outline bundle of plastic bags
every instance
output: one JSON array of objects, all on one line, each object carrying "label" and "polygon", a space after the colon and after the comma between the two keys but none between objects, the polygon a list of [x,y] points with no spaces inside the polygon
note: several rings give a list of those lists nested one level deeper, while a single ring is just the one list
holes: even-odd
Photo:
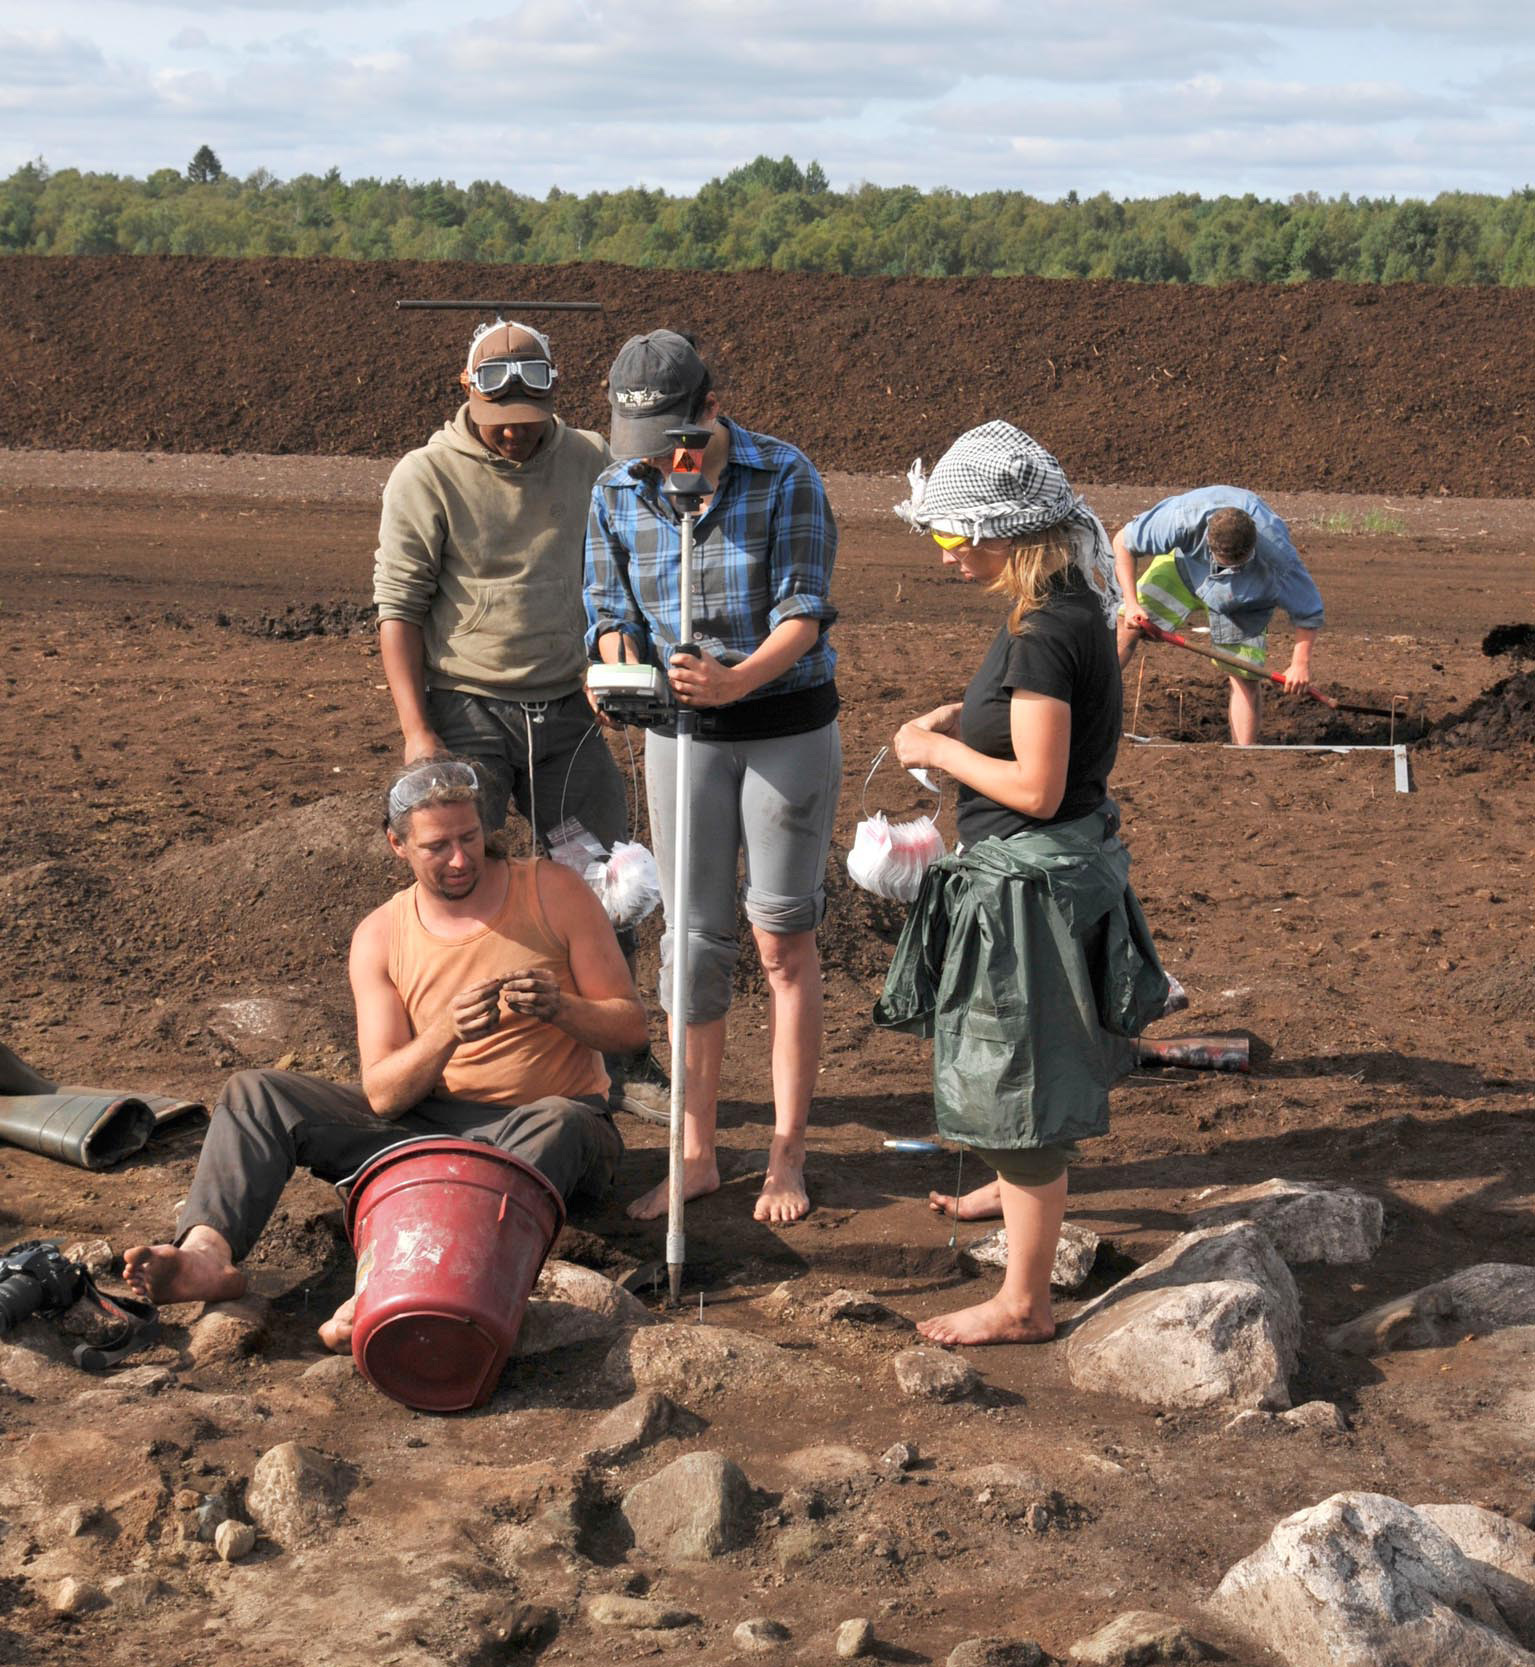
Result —
[{"label": "bundle of plastic bags", "polygon": [[[890,900],[909,903],[916,899],[926,869],[945,853],[946,846],[934,820],[936,813],[892,824],[881,812],[869,813],[867,801],[870,781],[890,750],[883,746],[875,756],[863,786],[865,819],[857,825],[854,844],[845,862],[850,879],[863,889]],[[941,792],[926,771],[912,769],[908,772],[923,786],[938,796],[941,809]]]},{"label": "bundle of plastic bags", "polygon": [[891,900],[909,903],[915,900],[928,865],[945,854],[945,843],[931,816],[891,824],[883,814],[877,812],[858,824],[846,864],[849,877],[864,890]]},{"label": "bundle of plastic bags", "polygon": [[615,927],[631,926],[649,915],[661,902],[658,869],[651,851],[637,842],[618,841],[610,852],[577,820],[569,817],[550,833],[548,842],[551,859],[581,874],[586,884],[592,889]]}]

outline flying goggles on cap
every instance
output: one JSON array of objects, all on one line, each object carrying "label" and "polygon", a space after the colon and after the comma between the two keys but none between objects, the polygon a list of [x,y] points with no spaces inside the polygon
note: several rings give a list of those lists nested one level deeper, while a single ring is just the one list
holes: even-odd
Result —
[{"label": "flying goggles on cap", "polygon": [[548,394],[552,389],[558,373],[553,363],[541,358],[487,358],[463,373],[463,384],[483,398],[491,400],[506,398],[519,388],[533,396]]},{"label": "flying goggles on cap", "polygon": [[388,797],[388,811],[391,822],[395,821],[439,791],[466,788],[478,791],[481,786],[479,776],[471,764],[458,760],[438,760],[426,762],[406,772],[393,784]]}]

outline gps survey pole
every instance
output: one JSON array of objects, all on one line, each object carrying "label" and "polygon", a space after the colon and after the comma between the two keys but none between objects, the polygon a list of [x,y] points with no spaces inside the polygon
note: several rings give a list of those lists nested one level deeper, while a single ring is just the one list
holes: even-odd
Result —
[{"label": "gps survey pole", "polygon": [[[684,1148],[688,987],[691,768],[696,714],[680,703],[676,711],[676,737],[672,922],[672,952],[669,1163],[666,1256],[671,1302],[679,1303],[685,1253],[684,1216]],[[674,653],[698,654],[697,646],[691,641],[695,525],[709,488],[702,471],[703,453],[710,439],[710,430],[682,426],[665,432],[675,447],[670,471],[662,487],[679,516],[680,536],[678,641]]]}]

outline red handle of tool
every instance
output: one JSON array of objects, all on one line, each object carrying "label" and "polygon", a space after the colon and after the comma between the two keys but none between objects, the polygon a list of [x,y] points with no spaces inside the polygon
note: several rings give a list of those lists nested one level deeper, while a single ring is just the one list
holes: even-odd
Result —
[{"label": "red handle of tool", "polygon": [[[1180,634],[1164,629],[1147,618],[1137,628],[1153,640],[1163,642],[1244,671],[1249,675],[1259,675],[1282,687],[1285,682],[1283,675],[1268,671],[1257,672],[1250,662],[1215,645],[1195,645]],[[1338,710],[1338,703],[1314,687],[1308,687],[1307,692],[1314,699],[1334,710]]]}]

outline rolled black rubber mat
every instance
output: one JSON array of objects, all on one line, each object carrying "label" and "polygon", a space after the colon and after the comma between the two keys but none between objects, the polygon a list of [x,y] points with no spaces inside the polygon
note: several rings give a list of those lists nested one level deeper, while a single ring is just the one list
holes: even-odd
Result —
[{"label": "rolled black rubber mat", "polygon": [[198,1103],[155,1094],[133,1094],[126,1091],[54,1085],[31,1068],[4,1044],[0,1044],[0,1140],[66,1163],[90,1170],[107,1168],[140,1150],[159,1127],[205,1107]]}]

